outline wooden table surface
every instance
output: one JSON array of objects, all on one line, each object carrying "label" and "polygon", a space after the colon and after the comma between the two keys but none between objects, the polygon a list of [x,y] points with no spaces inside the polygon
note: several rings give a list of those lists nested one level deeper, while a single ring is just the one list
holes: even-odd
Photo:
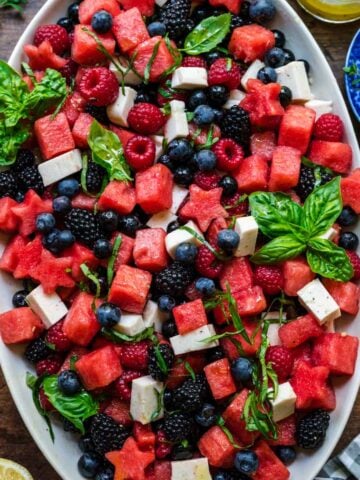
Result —
[{"label": "wooden table surface", "polygon": [[[13,403],[4,379],[0,373],[0,457],[12,459],[27,467],[31,472],[35,480],[60,480],[58,476],[49,465],[32,440],[23,423]],[[348,46],[353,36],[359,27],[359,23],[342,26],[336,26],[319,22],[305,13],[299,8],[294,0],[289,0],[296,8],[310,29],[322,48],[338,80],[341,87],[343,87],[343,75],[342,71]],[[45,0],[30,0],[22,17],[13,13],[0,11],[0,58],[7,59],[26,25],[43,4]],[[359,397],[350,420],[338,446],[337,451],[344,447],[359,432],[360,424],[360,397]],[[360,133],[359,125],[356,125],[356,131]]]}]

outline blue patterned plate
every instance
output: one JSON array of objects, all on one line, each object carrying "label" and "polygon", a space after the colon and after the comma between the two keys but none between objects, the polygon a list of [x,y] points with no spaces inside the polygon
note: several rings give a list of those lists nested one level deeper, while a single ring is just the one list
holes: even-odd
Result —
[{"label": "blue patterned plate", "polygon": [[360,29],[359,29],[352,42],[349,49],[346,61],[346,65],[345,84],[348,97],[351,106],[359,122],[360,120]]}]

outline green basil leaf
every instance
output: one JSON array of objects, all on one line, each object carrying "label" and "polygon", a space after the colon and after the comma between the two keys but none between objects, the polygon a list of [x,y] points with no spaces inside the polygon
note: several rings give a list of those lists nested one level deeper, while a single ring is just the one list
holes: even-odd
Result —
[{"label": "green basil leaf", "polygon": [[270,264],[280,262],[288,259],[293,258],[301,254],[306,248],[306,244],[302,241],[293,235],[289,234],[277,238],[268,243],[255,253],[251,258],[251,262],[258,264]]},{"label": "green basil leaf", "polygon": [[51,403],[58,412],[72,423],[80,432],[84,434],[85,430],[83,422],[88,418],[98,413],[99,409],[99,404],[89,393],[84,390],[72,396],[67,396],[62,393],[58,386],[58,375],[52,375],[45,378],[42,384],[45,394]]},{"label": "green basil leaf", "polygon": [[334,223],[342,211],[342,200],[340,186],[340,177],[336,177],[328,183],[316,189],[309,195],[304,204],[303,226],[309,233],[310,237],[316,237],[326,232]]},{"label": "green basil leaf", "polygon": [[108,263],[107,272],[107,280],[109,287],[110,287],[114,277],[115,273],[114,268],[117,257],[122,244],[122,236],[119,234],[115,239],[113,245],[112,253]]},{"label": "green basil leaf", "polygon": [[32,391],[32,396],[33,402],[38,412],[44,419],[48,427],[50,436],[52,441],[54,442],[55,438],[53,430],[49,416],[47,411],[43,409],[41,405],[39,396],[43,381],[48,375],[42,375],[44,376],[37,377],[33,375],[29,372],[27,372],[26,377],[26,384]]},{"label": "green basil leaf", "polygon": [[21,123],[13,127],[6,127],[4,120],[0,120],[0,166],[7,166],[13,164],[16,160],[17,151],[22,145],[30,136],[30,130],[25,126],[21,125]]},{"label": "green basil leaf", "polygon": [[61,104],[66,97],[67,93],[66,80],[58,71],[51,69],[47,69],[40,83],[36,83],[34,88],[27,97],[25,103],[25,107],[27,111],[31,111],[35,117],[40,117],[46,113],[51,108],[59,103]]},{"label": "green basil leaf", "polygon": [[154,335],[154,327],[148,327],[142,332],[134,336],[130,336],[121,333],[114,329],[102,328],[101,332],[104,337],[116,343],[131,342],[138,342],[142,340],[148,339],[152,339]]},{"label": "green basil leaf", "polygon": [[219,16],[214,16],[204,19],[201,23],[197,25],[193,31],[189,33],[185,40],[184,49],[185,53],[189,55],[199,55],[213,50],[226,36],[230,32],[231,18],[231,13],[226,13]]},{"label": "green basil leaf", "polygon": [[319,238],[314,238],[308,243],[307,260],[312,271],[324,277],[343,282],[349,281],[353,275],[353,268],[345,250],[339,247],[331,241]]},{"label": "green basil leaf", "polygon": [[283,235],[292,234],[299,236],[303,230],[301,226],[301,221],[303,213],[302,207],[298,204],[292,201],[290,197],[282,193],[254,192],[249,197],[250,209],[257,222],[262,233],[271,238],[274,238]]}]

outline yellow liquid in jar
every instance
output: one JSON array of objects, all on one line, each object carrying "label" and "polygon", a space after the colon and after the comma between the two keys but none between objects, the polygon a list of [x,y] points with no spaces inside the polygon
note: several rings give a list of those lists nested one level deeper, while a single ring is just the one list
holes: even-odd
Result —
[{"label": "yellow liquid in jar", "polygon": [[310,13],[319,18],[332,22],[339,22],[339,23],[352,21],[360,19],[360,0],[298,0],[299,3]]}]

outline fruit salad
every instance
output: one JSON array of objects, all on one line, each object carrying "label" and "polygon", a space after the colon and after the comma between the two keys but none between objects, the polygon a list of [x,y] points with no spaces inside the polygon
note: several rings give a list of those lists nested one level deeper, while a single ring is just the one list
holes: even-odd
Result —
[{"label": "fruit salad", "polygon": [[19,73],[0,61],[0,178],[0,230],[10,236],[0,260],[0,269],[22,282],[12,300],[14,309],[0,314],[0,335],[7,346],[23,344],[28,368],[27,381],[41,421],[47,422],[49,433],[54,438],[53,421],[58,418],[80,444],[78,470],[83,477],[98,480],[286,480],[299,451],[321,449],[337,399],[331,379],[354,375],[359,340],[342,330],[341,316],[358,314],[360,267],[357,235],[351,231],[360,214],[360,169],[352,170],[352,148],[345,142],[343,120],[332,111],[332,98],[315,98],[311,91],[311,65],[288,48],[284,32],[270,29],[276,10],[271,0],[208,0],[83,0],[72,4],[56,24],[40,25],[24,50],[27,60]]}]

